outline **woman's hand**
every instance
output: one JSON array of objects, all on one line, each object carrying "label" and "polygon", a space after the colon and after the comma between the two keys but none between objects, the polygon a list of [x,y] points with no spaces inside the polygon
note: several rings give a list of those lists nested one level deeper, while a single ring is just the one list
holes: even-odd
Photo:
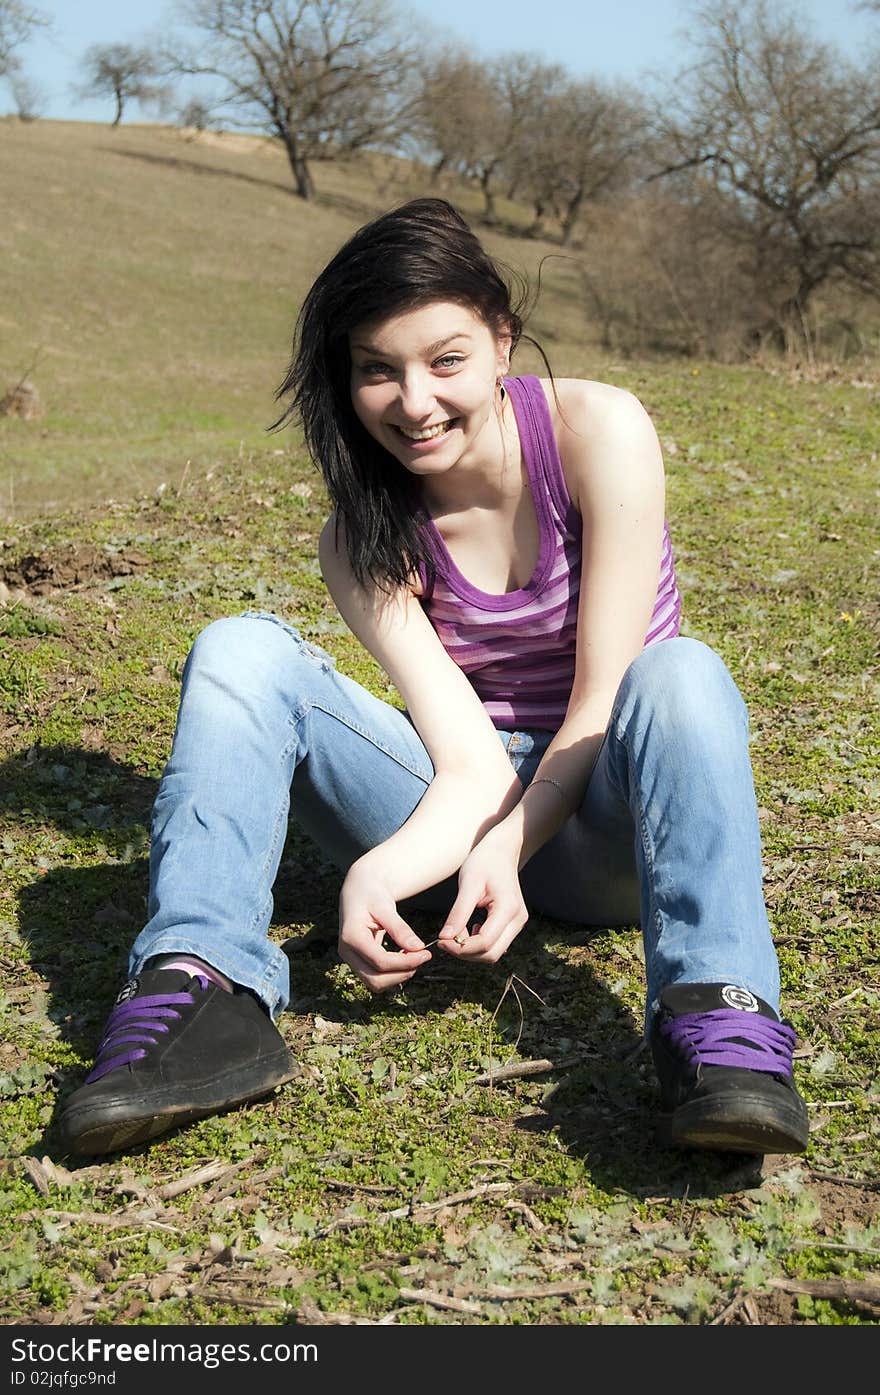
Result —
[{"label": "woman's hand", "polygon": [[[438,946],[454,957],[494,964],[501,958],[527,921],[528,913],[521,891],[518,872],[518,847],[507,831],[500,826],[488,832],[467,857],[460,870],[458,894],[438,939]],[[478,910],[486,913],[483,923],[472,929],[474,914]]]},{"label": "woman's hand", "polygon": [[[343,883],[339,899],[340,927],[338,946],[340,956],[373,993],[385,993],[409,980],[421,966],[432,958],[417,935],[398,913],[395,899],[380,871],[363,858],[352,865]],[[404,953],[386,950],[381,945],[386,934]]]}]

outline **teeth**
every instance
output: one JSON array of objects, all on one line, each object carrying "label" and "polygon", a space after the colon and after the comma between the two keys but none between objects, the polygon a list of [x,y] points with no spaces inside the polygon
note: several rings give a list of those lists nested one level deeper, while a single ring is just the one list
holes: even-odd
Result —
[{"label": "teeth", "polygon": [[446,433],[452,425],[452,421],[446,421],[435,426],[420,430],[415,430],[403,427],[398,428],[407,438],[416,441],[422,441],[432,439]]}]

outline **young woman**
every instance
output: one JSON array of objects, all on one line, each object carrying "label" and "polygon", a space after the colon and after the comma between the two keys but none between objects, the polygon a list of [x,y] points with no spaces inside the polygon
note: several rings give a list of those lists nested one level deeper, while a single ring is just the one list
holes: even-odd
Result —
[{"label": "young woman", "polygon": [[[504,277],[456,211],[442,199],[418,199],[361,227],[318,276],[299,313],[292,363],[278,395],[299,419],[334,506],[318,548],[327,589],[348,626],[392,679],[407,710],[384,703],[334,669],[333,662],[281,618],[256,612],[211,623],[198,637],[185,667],[177,729],[153,813],[149,920],[131,950],[131,976],[110,1016],[94,1069],[62,1110],[62,1133],[70,1152],[98,1154],[137,1144],[183,1122],[258,1097],[292,1076],[294,1065],[274,1022],[288,1001],[288,958],[267,936],[275,877],[291,812],[345,873],[339,901],[339,955],[374,993],[401,986],[438,952],[477,965],[499,961],[535,911],[573,923],[641,925],[646,952],[646,1026],[660,1083],[662,1136],[676,1145],[753,1153],[801,1151],[807,1143],[806,1109],[792,1079],[793,1030],[779,1018],[779,972],[762,893],[761,851],[743,702],[723,663],[707,646],[678,634],[680,603],[664,509],[664,474],[656,432],[638,400],[602,382],[510,375],[523,324]],[[439,941],[429,950],[405,920],[409,904],[438,911]]]}]

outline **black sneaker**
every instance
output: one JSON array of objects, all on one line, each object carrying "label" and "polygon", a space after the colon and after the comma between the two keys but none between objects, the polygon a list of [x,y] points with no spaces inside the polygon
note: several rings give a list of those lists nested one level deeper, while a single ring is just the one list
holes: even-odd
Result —
[{"label": "black sneaker", "polygon": [[94,1066],[83,1085],[68,1098],[58,1120],[65,1152],[81,1155],[97,1155],[135,1146],[183,1124],[260,1097],[295,1076],[296,1064],[272,1020],[253,995],[241,988],[230,994],[202,975],[173,970],[146,970],[124,986],[107,1021]]},{"label": "black sneaker", "polygon": [[650,1044],[661,1089],[660,1140],[682,1148],[698,1148],[754,1154],[801,1152],[806,1148],[809,1130],[806,1107],[794,1084],[792,1056],[797,1037],[789,1023],[779,1020],[773,1008],[747,990],[730,984],[683,983],[665,988],[660,995],[660,1009],[651,1027]]}]

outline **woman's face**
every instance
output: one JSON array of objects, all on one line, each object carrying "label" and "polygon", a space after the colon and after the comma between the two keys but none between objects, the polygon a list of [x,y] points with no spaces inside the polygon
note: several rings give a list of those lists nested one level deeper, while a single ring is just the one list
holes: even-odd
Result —
[{"label": "woman's face", "polygon": [[355,412],[368,433],[415,475],[439,474],[460,463],[477,463],[481,446],[487,445],[486,425],[494,419],[498,380],[509,368],[510,338],[498,338],[476,314],[457,302],[440,301],[356,328],[349,334],[352,365],[351,396]]}]

